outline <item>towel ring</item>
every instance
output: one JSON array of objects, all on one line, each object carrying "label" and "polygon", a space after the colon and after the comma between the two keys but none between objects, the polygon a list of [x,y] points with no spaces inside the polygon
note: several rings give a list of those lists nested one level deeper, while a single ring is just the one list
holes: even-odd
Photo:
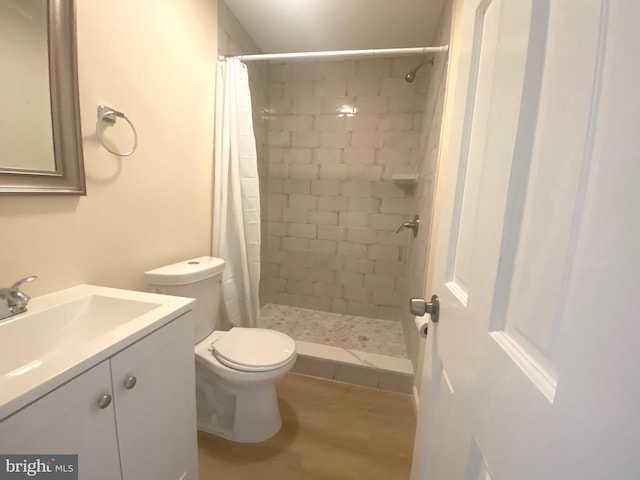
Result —
[{"label": "towel ring", "polygon": [[[136,150],[138,142],[138,136],[135,127],[131,121],[127,118],[125,114],[105,105],[98,105],[98,113],[96,125],[96,135],[101,145],[112,154],[122,157],[127,157],[133,154]],[[103,120],[112,125],[116,123],[117,117],[123,118],[128,123],[132,130],[134,135],[134,143],[132,148],[130,151],[123,153],[117,152],[113,150],[105,144],[100,128],[100,124]]]}]

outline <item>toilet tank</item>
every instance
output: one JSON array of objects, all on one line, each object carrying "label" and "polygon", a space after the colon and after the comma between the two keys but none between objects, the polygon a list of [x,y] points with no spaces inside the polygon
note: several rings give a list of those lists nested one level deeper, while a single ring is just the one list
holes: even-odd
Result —
[{"label": "toilet tank", "polygon": [[145,272],[144,276],[146,283],[152,287],[156,293],[194,298],[196,302],[192,310],[195,323],[195,334],[194,343],[198,343],[205,338],[216,328],[218,319],[221,294],[221,279],[225,264],[224,260],[214,257],[204,256],[176,263]]}]

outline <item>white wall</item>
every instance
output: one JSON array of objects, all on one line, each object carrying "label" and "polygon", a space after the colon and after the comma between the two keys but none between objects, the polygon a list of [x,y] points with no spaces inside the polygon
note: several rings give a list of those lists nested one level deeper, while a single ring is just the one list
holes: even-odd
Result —
[{"label": "white wall", "polygon": [[[0,286],[4,286],[21,277],[31,274],[39,275],[40,279],[24,288],[28,293],[38,295],[85,282],[125,288],[145,289],[141,272],[167,263],[210,252],[211,202],[215,64],[217,56],[217,2],[213,0],[136,0],[77,0],[77,11],[80,96],[88,195],[84,197],[21,195],[0,195]],[[118,160],[95,142],[96,105],[103,102],[125,112],[136,125],[140,138],[138,150],[132,157]],[[123,138],[114,145],[125,149],[128,138]],[[120,122],[113,130],[123,128],[123,137],[129,136]]]}]

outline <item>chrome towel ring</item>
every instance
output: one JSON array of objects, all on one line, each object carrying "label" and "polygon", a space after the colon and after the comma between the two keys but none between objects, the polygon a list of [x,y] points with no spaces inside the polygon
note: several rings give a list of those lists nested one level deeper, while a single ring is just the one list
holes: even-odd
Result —
[{"label": "chrome towel ring", "polygon": [[[138,142],[138,136],[135,127],[131,121],[127,118],[125,114],[105,105],[99,105],[97,110],[96,135],[101,145],[112,154],[122,157],[126,157],[132,155],[136,150]],[[130,126],[134,135],[134,144],[130,151],[124,153],[116,152],[106,145],[103,138],[100,127],[101,122],[104,121],[112,125],[116,123],[117,117],[123,118]]]}]

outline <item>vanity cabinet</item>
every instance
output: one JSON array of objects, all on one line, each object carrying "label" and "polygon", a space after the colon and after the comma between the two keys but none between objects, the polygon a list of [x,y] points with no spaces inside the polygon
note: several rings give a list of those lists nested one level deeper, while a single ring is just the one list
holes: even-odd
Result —
[{"label": "vanity cabinet", "polygon": [[193,341],[193,328],[191,312],[181,316],[98,364],[2,421],[0,425],[0,452],[23,454],[79,454],[79,479],[94,480],[111,480],[120,478],[126,480],[197,480],[197,459]]}]

